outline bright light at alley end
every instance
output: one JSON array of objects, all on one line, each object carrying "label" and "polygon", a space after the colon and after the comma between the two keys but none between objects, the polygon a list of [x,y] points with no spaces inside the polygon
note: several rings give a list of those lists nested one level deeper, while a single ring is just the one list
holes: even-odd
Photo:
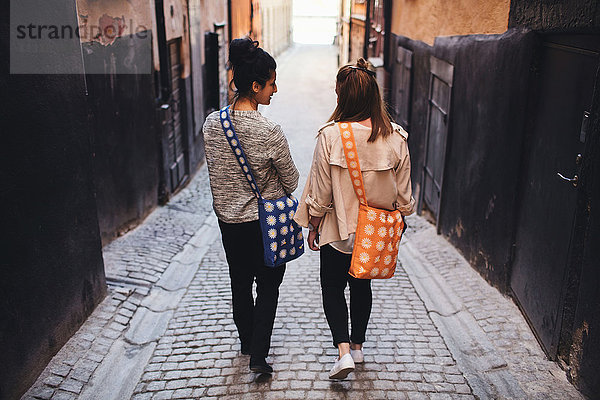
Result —
[{"label": "bright light at alley end", "polygon": [[336,33],[336,26],[339,13],[340,4],[338,1],[326,0],[295,0],[293,6],[293,38],[294,42],[306,44],[333,44]]}]

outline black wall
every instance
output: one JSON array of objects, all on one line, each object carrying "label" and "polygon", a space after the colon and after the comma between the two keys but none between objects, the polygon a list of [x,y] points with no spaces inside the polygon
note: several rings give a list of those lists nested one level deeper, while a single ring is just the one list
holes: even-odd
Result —
[{"label": "black wall", "polygon": [[455,66],[450,123],[444,180],[440,217],[439,228],[462,253],[484,278],[506,293],[508,288],[511,263],[511,252],[518,206],[517,189],[520,177],[520,163],[525,133],[525,123],[532,56],[536,41],[535,34],[512,30],[502,35],[468,36],[437,39],[434,56],[449,61]]},{"label": "black wall", "polygon": [[429,56],[433,55],[454,65],[454,77],[440,217],[439,229],[461,252],[470,263],[488,281],[505,292],[508,288],[512,247],[517,206],[516,196],[523,137],[525,112],[528,100],[528,89],[532,52],[536,45],[535,35],[524,31],[513,30],[501,35],[477,35],[437,38],[433,47],[402,37],[397,38],[398,44],[413,51],[412,99],[409,138],[414,192],[418,196],[425,155],[429,81]]},{"label": "black wall", "polygon": [[[559,356],[570,365],[569,377],[578,389],[593,399],[600,398],[600,376],[598,372],[600,365],[600,289],[600,197],[600,71],[597,71],[594,98],[590,116],[590,124],[581,175],[584,176],[578,200],[578,207],[572,242],[572,251],[567,280],[568,287],[565,302]],[[556,0],[511,0],[509,27],[524,27],[545,32],[568,34],[595,33],[600,33],[600,3],[596,0],[561,1]],[[599,46],[597,41],[594,47],[598,52]]]},{"label": "black wall", "polygon": [[[94,145],[94,159],[99,225],[103,243],[108,243],[121,233],[138,224],[158,204],[159,156],[159,123],[157,119],[154,76],[151,69],[151,41],[127,36],[116,39],[114,44],[107,46],[94,42],[83,43],[86,66],[104,66],[103,74],[90,74],[86,76],[89,94],[88,99]],[[105,60],[114,60],[116,66],[107,64]],[[150,38],[152,32],[146,31],[143,36]],[[146,73],[135,73],[145,68],[149,69]]]},{"label": "black wall", "polygon": [[[453,243],[486,280],[504,292],[509,294],[510,277],[520,201],[519,192],[526,178],[521,171],[526,171],[529,131],[533,123],[526,110],[533,110],[539,90],[537,76],[541,41],[545,33],[576,34],[600,33],[600,1],[567,2],[518,0],[511,2],[510,29],[502,35],[473,35],[457,37],[438,37],[432,46],[404,37],[395,37],[396,43],[413,51],[409,144],[413,169],[412,176],[415,198],[419,193],[425,153],[429,81],[429,57],[433,55],[454,65],[454,77],[439,223],[438,229]],[[600,267],[600,95],[600,69],[597,73],[594,101],[591,112],[577,208],[577,214],[572,241],[572,252],[567,271],[562,320],[562,328],[558,356],[569,365],[568,375],[577,388],[592,398],[600,398],[600,377],[597,370],[600,365]],[[600,42],[591,47],[597,50]]]},{"label": "black wall", "polygon": [[[83,75],[9,75],[9,40],[8,1],[5,4],[0,22],[0,51],[3,55],[0,62],[0,115],[2,144],[0,148],[0,216],[2,236],[0,240],[0,399],[17,399],[33,382],[49,360],[79,327],[106,293],[106,288],[94,193],[91,141]],[[57,2],[52,12],[75,17],[74,2]],[[80,61],[81,57],[78,45],[74,51]],[[64,57],[65,64],[76,58]]]},{"label": "black wall", "polygon": [[[600,398],[600,376],[598,372],[600,365],[600,284],[600,134],[600,69],[596,73],[595,94],[590,114],[590,122],[581,174],[584,178],[581,182],[580,194],[578,200],[578,210],[572,242],[572,253],[568,279],[571,288],[565,301],[564,321],[561,336],[560,357],[570,365],[569,377],[578,389],[593,399]],[[600,43],[596,43],[596,49],[600,50]]]},{"label": "black wall", "polygon": [[526,27],[534,30],[555,31],[563,32],[576,30],[582,32],[597,31],[600,26],[600,2],[595,0],[511,0],[510,4],[509,23],[509,28],[516,27]]},{"label": "black wall", "polygon": [[[99,224],[103,244],[107,244],[121,234],[136,226],[161,202],[167,202],[171,195],[168,181],[169,166],[163,153],[169,146],[161,126],[159,106],[162,102],[158,97],[156,75],[151,68],[150,73],[137,73],[152,61],[145,58],[151,56],[151,41],[127,36],[123,36],[107,47],[96,42],[84,43],[85,65],[105,65],[107,60],[114,60],[116,67],[107,64],[103,74],[91,74],[87,76],[89,110],[94,143],[94,160]],[[191,177],[204,160],[202,135],[194,135],[192,113],[191,80],[189,76],[184,82],[183,106],[185,110],[184,128],[186,132],[185,141],[189,173]],[[152,31],[141,32],[141,37],[152,38]]]},{"label": "black wall", "polygon": [[[593,135],[590,139],[586,153],[589,161],[587,168],[588,186],[586,192],[585,201],[588,212],[588,224],[583,234],[583,258],[578,296],[579,300],[576,310],[569,361],[575,368],[571,375],[578,388],[593,398],[600,398],[600,374],[598,373],[600,364],[600,232],[600,96],[596,96],[593,108],[593,118],[590,131]],[[600,82],[600,74],[598,74],[596,82]],[[600,90],[600,85],[596,84],[596,91]]]}]

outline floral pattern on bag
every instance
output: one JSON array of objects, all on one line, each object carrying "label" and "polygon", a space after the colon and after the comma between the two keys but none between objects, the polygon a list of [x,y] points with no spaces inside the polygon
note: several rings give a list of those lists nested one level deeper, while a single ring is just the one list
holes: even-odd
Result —
[{"label": "floral pattern on bag", "polygon": [[349,274],[356,278],[363,279],[384,279],[391,278],[395,271],[400,240],[404,229],[404,221],[399,210],[388,211],[368,206],[353,133],[351,123],[339,123],[340,130],[349,173],[356,194],[359,200],[359,207],[358,220]]}]

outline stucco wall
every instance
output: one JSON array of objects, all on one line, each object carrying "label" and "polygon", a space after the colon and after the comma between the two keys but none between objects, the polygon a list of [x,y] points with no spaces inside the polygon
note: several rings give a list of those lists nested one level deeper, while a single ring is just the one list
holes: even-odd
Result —
[{"label": "stucco wall", "polygon": [[231,31],[232,39],[239,38],[243,37],[249,34],[251,30],[251,2],[248,0],[233,0],[231,8]]},{"label": "stucco wall", "polygon": [[510,5],[510,0],[453,0],[450,7],[448,1],[442,0],[400,0],[393,3],[392,20],[392,33],[433,45],[435,37],[441,36],[477,34],[493,34],[502,33],[507,30]]}]

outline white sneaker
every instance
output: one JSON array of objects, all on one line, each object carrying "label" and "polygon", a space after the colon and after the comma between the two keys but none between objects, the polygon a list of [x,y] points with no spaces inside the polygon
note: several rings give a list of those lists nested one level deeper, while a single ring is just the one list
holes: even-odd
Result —
[{"label": "white sneaker", "polygon": [[362,349],[355,349],[357,350],[352,349],[351,348],[350,353],[355,364],[356,363],[363,363],[364,361],[364,355]]},{"label": "white sneaker", "polygon": [[355,369],[355,365],[351,354],[345,354],[342,358],[337,360],[334,365],[329,374],[329,379],[343,379],[347,377],[347,375]]}]

